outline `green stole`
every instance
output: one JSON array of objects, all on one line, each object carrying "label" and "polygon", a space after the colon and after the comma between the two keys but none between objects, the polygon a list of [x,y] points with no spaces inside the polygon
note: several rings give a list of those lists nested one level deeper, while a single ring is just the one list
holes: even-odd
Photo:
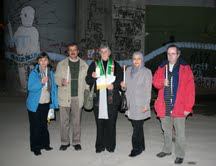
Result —
[{"label": "green stole", "polygon": [[[107,65],[106,76],[107,74],[111,75],[112,69],[113,61],[111,57],[109,57]],[[97,62],[97,64],[100,70],[100,76],[101,76],[105,75],[104,70],[104,68],[102,64],[102,60],[100,57]]]},{"label": "green stole", "polygon": [[[109,119],[108,114],[107,97],[107,89],[105,88],[101,88],[103,89],[99,89],[99,110],[98,119]],[[102,63],[102,58],[98,59],[97,64],[98,68],[99,66],[100,72],[100,78],[97,79],[106,79],[107,74],[108,75],[111,76],[113,71],[112,70],[113,65],[113,61],[111,57],[110,56],[107,63],[107,67],[106,74],[105,73],[104,67]],[[97,87],[98,89],[98,84]],[[103,78],[104,77],[106,78]]]}]

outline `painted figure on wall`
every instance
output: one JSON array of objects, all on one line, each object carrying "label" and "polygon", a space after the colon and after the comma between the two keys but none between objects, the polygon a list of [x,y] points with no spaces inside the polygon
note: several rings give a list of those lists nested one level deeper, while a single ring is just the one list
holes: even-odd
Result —
[{"label": "painted figure on wall", "polygon": [[[17,54],[26,56],[29,55],[40,52],[39,36],[39,32],[38,31],[33,25],[34,20],[35,16],[35,11],[31,6],[27,6],[23,8],[22,7],[21,13],[20,15],[22,24],[17,30],[14,34],[12,37],[12,29],[13,28],[9,28],[10,35],[13,39],[13,43],[14,42]],[[18,71],[20,82],[21,89],[22,91],[26,91],[27,85],[27,80],[28,74],[33,67],[34,66],[30,63],[18,63]]]}]

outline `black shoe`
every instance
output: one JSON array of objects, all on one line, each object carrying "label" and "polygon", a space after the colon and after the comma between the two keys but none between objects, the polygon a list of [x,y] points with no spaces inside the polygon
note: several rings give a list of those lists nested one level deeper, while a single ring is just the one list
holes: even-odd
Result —
[{"label": "black shoe", "polygon": [[156,156],[160,158],[164,157],[168,155],[171,155],[171,153],[169,153],[161,152],[156,155]]},{"label": "black shoe", "polygon": [[100,153],[106,149],[96,149],[96,153]]},{"label": "black shoe", "polygon": [[113,150],[107,150],[108,152],[113,153],[115,151]]},{"label": "black shoe", "polygon": [[74,149],[77,151],[82,149],[80,144],[76,144],[78,145],[73,145]]},{"label": "black shoe", "polygon": [[141,154],[143,152],[141,151],[135,151],[133,149],[129,155],[129,157],[136,157],[136,156]]},{"label": "black shoe", "polygon": [[175,160],[175,164],[182,164],[184,159],[182,158],[177,157]]},{"label": "black shoe", "polygon": [[36,150],[34,151],[33,151],[36,156],[37,156],[41,155],[41,151],[40,150]]},{"label": "black shoe", "polygon": [[70,144],[66,145],[61,145],[59,149],[61,151],[65,151],[70,145]]},{"label": "black shoe", "polygon": [[47,151],[49,151],[53,149],[53,148],[48,146],[48,147],[43,148]]}]

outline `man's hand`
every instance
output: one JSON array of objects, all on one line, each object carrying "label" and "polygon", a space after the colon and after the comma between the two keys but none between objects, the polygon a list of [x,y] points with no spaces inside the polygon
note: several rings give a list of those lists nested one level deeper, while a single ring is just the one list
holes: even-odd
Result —
[{"label": "man's hand", "polygon": [[115,85],[111,84],[107,86],[108,91],[109,90],[113,90],[114,86]]},{"label": "man's hand", "polygon": [[190,113],[191,112],[184,111],[184,115],[187,117]]},{"label": "man's hand", "polygon": [[165,79],[163,83],[164,86],[169,86],[169,80],[167,79]]}]

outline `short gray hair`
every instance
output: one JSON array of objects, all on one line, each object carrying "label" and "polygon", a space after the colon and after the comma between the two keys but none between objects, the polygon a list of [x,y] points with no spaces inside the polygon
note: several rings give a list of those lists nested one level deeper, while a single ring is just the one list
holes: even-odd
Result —
[{"label": "short gray hair", "polygon": [[102,42],[100,45],[99,49],[108,48],[110,51],[110,48],[107,42]]}]

